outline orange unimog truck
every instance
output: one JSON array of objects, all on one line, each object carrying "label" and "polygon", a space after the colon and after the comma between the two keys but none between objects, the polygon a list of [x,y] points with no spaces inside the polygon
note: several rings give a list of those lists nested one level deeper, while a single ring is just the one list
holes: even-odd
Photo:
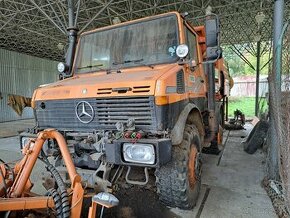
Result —
[{"label": "orange unimog truck", "polygon": [[[61,73],[61,81],[36,88],[31,102],[35,113],[36,126],[33,133],[52,128],[63,134],[67,142],[74,164],[82,178],[84,186],[98,190],[113,191],[118,186],[122,188],[125,183],[143,186],[155,182],[160,200],[169,206],[190,209],[196,204],[201,184],[201,153],[203,148],[207,148],[207,152],[219,152],[217,145],[222,133],[219,124],[223,124],[224,100],[229,93],[229,75],[224,65],[219,44],[219,21],[213,14],[206,15],[205,26],[194,27],[177,11],[164,14],[158,15],[106,27],[83,33],[79,37],[72,67],[60,62],[58,69]],[[54,141],[48,141],[44,154],[55,157],[55,167],[63,176],[63,180],[67,178],[62,157]]]}]

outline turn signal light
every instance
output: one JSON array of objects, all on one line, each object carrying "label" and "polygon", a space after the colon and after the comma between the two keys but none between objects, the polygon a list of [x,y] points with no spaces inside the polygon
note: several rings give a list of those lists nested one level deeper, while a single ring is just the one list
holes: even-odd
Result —
[{"label": "turn signal light", "polygon": [[167,96],[156,96],[155,99],[155,104],[158,105],[164,105],[169,103],[168,98]]}]

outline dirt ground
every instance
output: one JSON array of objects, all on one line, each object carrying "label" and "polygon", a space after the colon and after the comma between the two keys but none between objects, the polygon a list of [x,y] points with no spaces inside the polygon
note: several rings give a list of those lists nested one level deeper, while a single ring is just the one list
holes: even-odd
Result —
[{"label": "dirt ground", "polygon": [[[156,194],[151,190],[145,189],[134,187],[129,190],[121,190],[114,194],[120,200],[120,204],[116,207],[111,209],[104,209],[104,217],[109,218],[146,218],[150,217],[169,218],[180,217],[170,211],[170,209],[160,203]],[[100,207],[98,211],[100,212]]]}]

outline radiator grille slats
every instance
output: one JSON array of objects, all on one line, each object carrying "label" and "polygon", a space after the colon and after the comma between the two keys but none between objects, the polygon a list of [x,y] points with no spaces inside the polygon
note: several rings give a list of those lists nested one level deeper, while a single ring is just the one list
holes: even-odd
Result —
[{"label": "radiator grille slats", "polygon": [[[58,100],[44,101],[45,105],[44,109],[40,108],[41,101],[36,102],[37,107],[35,111],[39,128],[55,128],[61,130],[76,130],[89,131],[101,129],[115,129],[115,125],[117,121],[125,122],[130,118],[134,118],[136,127],[139,129],[150,130],[154,131],[157,128],[154,104],[154,97],[136,97],[132,98],[110,98],[104,99],[100,98],[96,99],[80,99]],[[94,111],[94,117],[90,123],[84,123],[80,122],[76,115],[76,106],[82,101],[88,102],[92,107]],[[85,111],[90,112],[90,107],[85,104]]]},{"label": "radiator grille slats", "polygon": [[97,99],[97,110],[98,118],[100,125],[110,125],[119,121],[126,122],[129,118],[133,117],[135,120],[136,126],[140,125],[143,126],[152,126],[152,118],[153,118],[152,114],[154,113],[153,102],[147,97],[141,97],[139,98],[129,98],[107,99]]}]

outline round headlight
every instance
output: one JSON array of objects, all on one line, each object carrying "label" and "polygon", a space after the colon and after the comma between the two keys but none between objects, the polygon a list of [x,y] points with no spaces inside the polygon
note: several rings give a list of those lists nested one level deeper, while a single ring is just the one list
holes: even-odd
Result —
[{"label": "round headlight", "polygon": [[63,62],[59,62],[61,63],[58,63],[57,68],[60,73],[61,73],[65,71],[66,66]]},{"label": "round headlight", "polygon": [[176,50],[176,53],[178,57],[182,58],[186,57],[189,51],[189,49],[187,45],[186,44],[182,44],[178,46]]}]

